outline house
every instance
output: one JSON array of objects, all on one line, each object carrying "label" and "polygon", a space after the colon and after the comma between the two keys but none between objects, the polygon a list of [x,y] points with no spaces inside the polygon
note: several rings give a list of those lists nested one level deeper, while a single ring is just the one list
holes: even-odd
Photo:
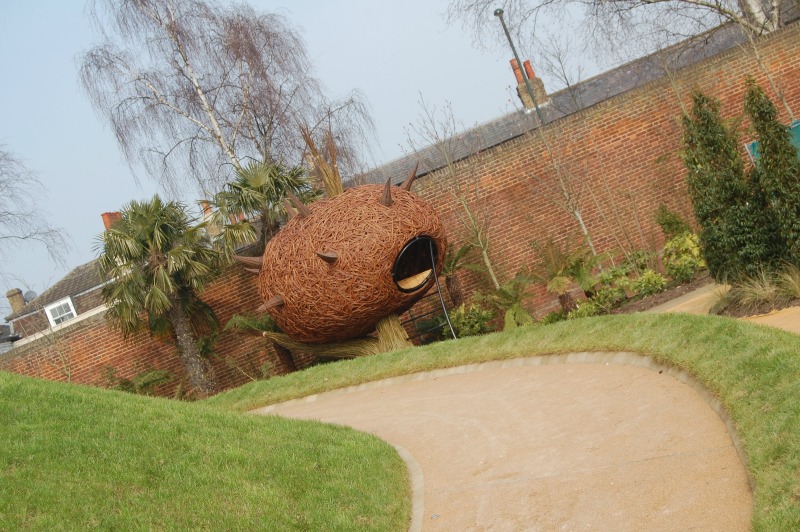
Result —
[{"label": "house", "polygon": [[75,268],[64,277],[40,295],[29,301],[24,300],[21,290],[12,288],[6,295],[13,311],[6,319],[15,335],[19,337],[18,342],[23,342],[40,334],[53,330],[59,330],[69,323],[74,324],[76,320],[84,319],[104,310],[100,292],[105,280],[99,275],[96,259]]}]

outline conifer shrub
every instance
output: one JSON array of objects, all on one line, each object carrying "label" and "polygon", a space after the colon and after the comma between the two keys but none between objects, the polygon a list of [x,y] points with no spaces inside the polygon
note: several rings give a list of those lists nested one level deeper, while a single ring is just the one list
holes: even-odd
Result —
[{"label": "conifer shrub", "polygon": [[773,263],[783,258],[794,264],[800,264],[800,164],[797,148],[792,144],[788,127],[779,121],[776,107],[754,80],[748,79],[744,108],[750,119],[758,138],[758,156],[754,170],[754,177],[767,200],[761,204],[774,214],[774,220],[781,242],[776,242],[775,256],[771,258]]},{"label": "conifer shrub", "polygon": [[[787,127],[778,122],[775,107],[754,82],[749,81],[745,109],[759,138],[759,159],[750,171],[745,172],[743,161],[738,149],[739,142],[736,124],[726,125],[721,118],[719,101],[698,92],[692,94],[693,105],[689,114],[683,117],[685,151],[684,162],[688,170],[687,183],[695,217],[701,227],[699,234],[700,249],[713,279],[723,282],[734,282],[748,276],[753,277],[764,268],[773,269],[797,250],[800,260],[800,204],[800,188],[797,163],[790,161],[793,148],[789,140]],[[793,242],[786,239],[796,237]]]}]

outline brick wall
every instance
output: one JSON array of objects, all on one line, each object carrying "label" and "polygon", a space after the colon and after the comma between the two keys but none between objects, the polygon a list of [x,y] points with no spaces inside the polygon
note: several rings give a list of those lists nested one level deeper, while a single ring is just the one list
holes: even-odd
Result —
[{"label": "brick wall", "polygon": [[[781,120],[790,122],[750,49],[736,48],[677,73],[670,79],[657,81],[605,101],[547,125],[542,132],[553,156],[549,156],[540,135],[533,133],[510,141],[415,181],[413,190],[431,202],[443,217],[449,240],[458,246],[467,237],[461,221],[463,211],[453,199],[457,183],[481,213],[481,203],[487,206],[490,223],[491,257],[502,283],[536,260],[529,243],[553,238],[558,242],[581,234],[578,222],[557,204],[563,203],[553,162],[557,164],[578,196],[582,217],[598,252],[644,249],[659,251],[664,239],[653,217],[660,202],[691,220],[691,207],[685,185],[686,172],[680,157],[682,133],[680,119],[683,109],[689,109],[691,91],[696,88],[721,100],[725,119],[742,116],[745,79],[752,75],[779,107]],[[800,114],[800,30],[795,24],[759,41],[758,46],[763,60],[791,106]],[[557,308],[557,303],[540,288],[534,288],[530,307],[539,315]],[[463,270],[458,273],[466,292],[487,288],[485,278]],[[476,203],[476,187],[481,197]],[[742,141],[749,139],[745,130]]]}]

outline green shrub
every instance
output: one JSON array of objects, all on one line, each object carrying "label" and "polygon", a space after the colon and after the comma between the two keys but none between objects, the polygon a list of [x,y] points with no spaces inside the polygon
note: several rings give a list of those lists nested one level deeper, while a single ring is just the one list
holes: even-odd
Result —
[{"label": "green shrub", "polygon": [[451,338],[449,328],[446,327],[446,322],[443,315],[441,314],[435,317],[423,319],[417,319],[412,323],[421,345],[426,345],[439,340],[443,337],[446,338]]},{"label": "green shrub", "polygon": [[173,379],[173,375],[169,371],[156,369],[151,368],[139,373],[130,379],[117,376],[116,368],[110,367],[106,367],[104,370],[106,380],[109,388],[116,390],[139,395],[152,395],[159,385],[168,383]]},{"label": "green shrub", "polygon": [[624,284],[627,280],[629,274],[632,270],[630,264],[626,262],[621,265],[604,269],[597,277],[597,282],[602,286],[614,286],[620,283],[620,282]]},{"label": "green shrub", "polygon": [[543,325],[553,324],[567,319],[569,314],[564,312],[562,308],[561,310],[554,311],[547,314],[540,319],[540,323]]},{"label": "green shrub", "polygon": [[693,105],[690,114],[683,117],[684,135],[684,161],[688,171],[687,183],[696,219],[701,227],[699,238],[704,258],[712,277],[718,281],[734,282],[745,277],[758,277],[760,268],[775,269],[781,262],[794,256],[800,258],[800,184],[797,177],[800,172],[796,149],[791,145],[787,127],[777,121],[777,110],[763,91],[749,79],[744,109],[758,137],[758,160],[747,172],[739,151],[737,125],[729,126],[721,118],[719,101],[697,92],[692,94]]},{"label": "green shrub", "polygon": [[641,249],[627,254],[624,266],[627,270],[627,273],[634,272],[639,273],[647,269],[650,269],[656,260],[656,254],[652,251]]},{"label": "green shrub", "polygon": [[520,304],[515,304],[504,313],[504,325],[503,330],[505,331],[523,326],[531,325],[535,323],[534,317]]},{"label": "green shrub", "polygon": [[514,278],[504,283],[493,293],[473,296],[473,303],[484,303],[496,310],[503,316],[505,330],[534,323],[534,319],[522,304],[527,295],[526,291],[528,286],[531,282],[531,278],[522,273],[518,273]]},{"label": "green shrub", "polygon": [[492,327],[488,324],[494,317],[494,313],[490,310],[484,308],[476,304],[472,303],[467,307],[465,303],[451,310],[449,313],[450,320],[456,333],[459,338],[484,334],[492,332]]},{"label": "green shrub", "polygon": [[691,228],[687,222],[677,213],[668,209],[665,204],[661,203],[656,211],[655,220],[660,227],[665,236],[666,240],[670,240],[680,234],[692,232]]},{"label": "green shrub", "polygon": [[598,313],[607,313],[627,299],[627,292],[621,285],[613,285],[611,286],[603,286],[598,289],[590,301],[597,307]]},{"label": "green shrub", "polygon": [[587,317],[596,316],[604,313],[604,311],[596,304],[594,300],[586,300],[579,303],[576,309],[570,312],[567,316],[568,320]]},{"label": "green shrub", "polygon": [[688,282],[700,270],[705,268],[706,264],[701,254],[698,236],[692,233],[684,233],[673,238],[666,243],[664,247],[663,262],[667,275],[681,283]]},{"label": "green shrub", "polygon": [[651,269],[647,269],[641,274],[639,278],[633,281],[632,286],[637,295],[644,296],[652,295],[662,291],[666,288],[667,281],[663,276]]}]

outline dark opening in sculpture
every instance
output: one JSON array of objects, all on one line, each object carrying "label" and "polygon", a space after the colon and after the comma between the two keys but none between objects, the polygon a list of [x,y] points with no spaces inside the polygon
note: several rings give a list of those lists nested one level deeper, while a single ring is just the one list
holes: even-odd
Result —
[{"label": "dark opening in sculpture", "polygon": [[431,252],[435,262],[438,256],[438,249],[432,238],[426,235],[413,238],[403,248],[396,259],[393,270],[393,279],[400,290],[407,293],[414,292],[422,288],[431,280],[432,272]]}]

